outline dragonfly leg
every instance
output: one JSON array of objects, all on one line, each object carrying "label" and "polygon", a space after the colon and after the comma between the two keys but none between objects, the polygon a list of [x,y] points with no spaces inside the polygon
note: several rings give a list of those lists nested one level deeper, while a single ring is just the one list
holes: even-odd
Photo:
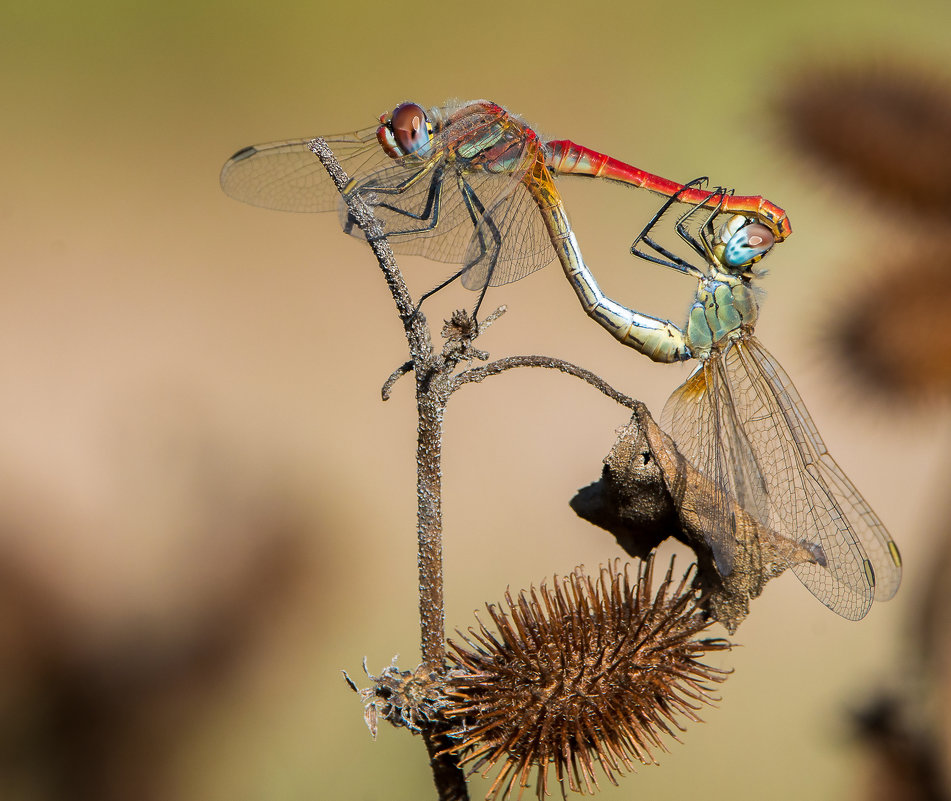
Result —
[{"label": "dragonfly leg", "polygon": [[398,184],[390,186],[371,184],[369,178],[364,184],[357,184],[356,179],[352,179],[350,183],[344,190],[345,195],[372,193],[394,195],[400,195],[412,188],[427,175],[435,169],[441,174],[443,167],[441,162],[437,160],[425,164],[415,173]]},{"label": "dragonfly leg", "polygon": [[[395,236],[425,232],[434,228],[438,219],[439,197],[442,184],[442,166],[436,170],[427,195],[426,205],[419,214],[383,201],[370,204],[377,208],[383,208],[408,218],[422,221],[429,220],[428,224],[419,228],[385,232],[387,236]],[[372,194],[399,195],[413,187],[433,170],[432,165],[427,165],[396,186],[384,186],[367,183],[354,186],[353,180],[344,191],[345,196]],[[352,216],[348,214],[343,233],[352,234],[355,221]]]},{"label": "dragonfly leg", "polygon": [[[713,224],[715,217],[722,212],[724,202],[729,193],[723,187],[717,187],[708,200],[701,204],[695,205],[682,215],[678,220],[675,227],[677,234],[701,257],[709,261],[716,261],[712,247],[715,235]],[[699,239],[689,231],[687,224],[691,217],[705,207],[709,212],[700,227],[700,235]],[[719,195],[719,200],[713,208],[706,207],[706,203],[715,195]]]},{"label": "dragonfly leg", "polygon": [[[475,320],[495,271],[501,251],[502,238],[498,227],[471,186],[460,176],[459,181],[466,207],[474,227],[474,237],[478,244],[479,254],[473,259],[468,260],[462,269],[461,274],[465,274],[487,259],[488,263],[486,267],[484,280],[480,279],[481,287],[478,299],[473,310],[472,316]],[[486,228],[491,236],[491,242],[487,242],[485,232]]]},{"label": "dragonfly leg", "polygon": [[398,230],[388,231],[386,236],[396,236],[418,234],[435,229],[439,221],[440,203],[444,184],[443,177],[443,171],[441,168],[436,170],[432,178],[424,207],[418,214],[407,209],[385,202],[376,203],[376,208],[383,208],[410,219],[418,220],[427,224],[416,228],[409,228]]},{"label": "dragonfly leg", "polygon": [[[696,267],[657,243],[650,235],[651,231],[673,204],[679,202],[681,195],[694,187],[701,186],[707,179],[703,176],[688,183],[682,187],[663,203],[661,207],[637,236],[632,244],[631,249],[632,254],[642,259],[674,269],[680,272],[702,278],[703,273]],[[643,243],[658,255],[639,249],[638,244]],[[717,193],[712,192],[700,205],[704,204]],[[685,214],[678,221],[678,226],[684,218]],[[689,210],[688,215],[694,211],[696,207]]]},{"label": "dragonfly leg", "polygon": [[[472,315],[473,321],[476,321],[479,310],[491,281],[492,274],[494,273],[498,258],[498,251],[497,249],[488,270],[488,279],[482,286],[476,303],[473,309]],[[489,223],[494,228],[494,223]],[[464,273],[467,268],[464,268]]]},{"label": "dragonfly leg", "polygon": [[701,227],[701,240],[708,260],[717,261],[713,248],[715,242],[717,238],[717,233],[714,226],[714,220],[725,199],[721,197],[721,201],[717,211],[711,212],[707,217]]},{"label": "dragonfly leg", "polygon": [[632,250],[632,253],[640,258],[675,269],[681,272],[699,277],[699,272],[697,268],[685,259],[675,254],[661,245],[650,237],[645,236],[640,240],[653,250],[665,258],[659,258],[647,252]]},{"label": "dragonfly leg", "polygon": [[[461,193],[474,230],[474,239],[477,243],[480,252],[474,259],[470,259],[463,269],[463,273],[470,269],[484,259],[489,252],[491,246],[487,241],[484,233],[481,229],[481,222],[486,216],[486,211],[483,203],[467,181],[458,174],[457,179],[459,189]],[[496,248],[500,248],[501,238],[496,227],[490,220],[486,222],[490,228]]]},{"label": "dragonfly leg", "polygon": [[[501,235],[493,221],[486,215],[484,206],[473,189],[461,176],[457,176],[458,185],[475,232],[474,236],[479,245],[479,253],[474,259],[470,260],[448,278],[422,295],[409,321],[415,317],[424,301],[462,276],[485,258],[490,258],[490,263],[486,272],[487,278],[483,285],[472,315],[475,319],[494,271],[501,248]],[[483,220],[492,238],[492,243],[487,242],[482,224]],[[438,216],[438,196],[436,202],[436,212]]]},{"label": "dragonfly leg", "polygon": [[422,294],[411,315],[404,321],[407,327],[412,324],[420,310],[424,301],[444,288],[456,280],[465,272],[464,268],[457,271],[448,278],[433,288]]},{"label": "dragonfly leg", "polygon": [[465,268],[461,268],[441,283],[422,294],[410,320],[410,321],[415,317],[424,301],[461,277],[465,271]]}]

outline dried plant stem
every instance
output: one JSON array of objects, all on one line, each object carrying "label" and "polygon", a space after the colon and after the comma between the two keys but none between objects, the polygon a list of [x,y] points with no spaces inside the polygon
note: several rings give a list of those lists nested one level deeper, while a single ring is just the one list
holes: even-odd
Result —
[{"label": "dried plant stem", "polygon": [[384,401],[389,400],[391,390],[394,384],[404,375],[413,370],[413,363],[411,360],[406,362],[399,367],[395,369],[385,382],[381,390],[381,396]]},{"label": "dried plant stem", "polygon": [[608,397],[620,404],[632,409],[636,408],[637,401],[613,388],[593,372],[563,360],[551,357],[538,355],[506,357],[481,366],[469,369],[455,376],[453,390],[466,383],[477,383],[492,375],[497,375],[507,370],[519,367],[538,367],[554,369],[581,379],[590,384]]},{"label": "dried plant stem", "polygon": [[424,730],[422,734],[430,757],[430,762],[438,794],[439,801],[469,801],[465,772],[459,767],[459,756],[447,752],[455,744],[448,737],[432,730]]},{"label": "dried plant stem", "polygon": [[[351,215],[364,234],[376,257],[404,325],[411,357],[409,361],[396,371],[384,387],[384,394],[388,393],[389,385],[412,366],[417,377],[418,442],[417,451],[418,525],[418,560],[420,600],[421,649],[424,668],[439,672],[444,671],[445,649],[443,598],[441,491],[441,450],[443,415],[449,393],[445,385],[447,378],[440,370],[424,314],[414,313],[415,307],[380,223],[359,194],[346,197]],[[342,193],[349,179],[323,139],[315,139],[309,145]]]},{"label": "dried plant stem", "polygon": [[[382,271],[404,325],[411,358],[390,376],[383,389],[385,400],[394,381],[411,369],[416,373],[418,425],[417,463],[417,505],[419,600],[423,669],[444,674],[446,657],[443,592],[441,495],[441,447],[445,404],[449,396],[449,374],[440,370],[441,363],[434,350],[425,317],[422,313],[414,313],[415,307],[381,226],[366,203],[358,195],[347,197],[350,213],[367,238]],[[434,781],[440,801],[469,801],[465,776],[455,756],[443,753],[447,747],[446,737],[431,729],[421,731],[427,747]],[[342,193],[349,179],[323,140],[316,139],[309,145]]]},{"label": "dried plant stem", "polygon": [[430,670],[443,672],[446,656],[444,618],[442,555],[441,476],[441,447],[445,402],[448,396],[442,388],[444,376],[440,374],[433,381],[417,372],[417,399],[418,421],[417,462],[419,602],[421,631],[421,649],[424,666]]},{"label": "dried plant stem", "polygon": [[[433,352],[428,328],[424,317],[419,314],[413,315],[415,308],[412,298],[404,282],[394,255],[384,234],[382,225],[360,194],[345,197],[353,219],[364,234],[377,259],[400,315],[404,322],[412,359],[417,363],[427,357],[432,358]],[[337,161],[329,147],[323,139],[318,138],[310,141],[310,149],[319,159],[338,189],[342,194],[350,179]]]}]

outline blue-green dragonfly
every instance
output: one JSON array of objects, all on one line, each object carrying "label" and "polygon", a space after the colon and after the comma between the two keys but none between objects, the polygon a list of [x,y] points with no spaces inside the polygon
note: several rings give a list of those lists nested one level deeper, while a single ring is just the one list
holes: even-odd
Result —
[{"label": "blue-green dragonfly", "polygon": [[[633,243],[633,254],[696,278],[699,286],[684,329],[670,322],[635,312],[604,296],[586,264],[560,204],[541,209],[564,269],[587,313],[621,341],[660,363],[697,359],[699,365],[664,405],[663,424],[681,452],[710,482],[714,490],[705,514],[708,540],[721,575],[731,574],[737,546],[733,499],[767,529],[796,546],[802,557],[789,565],[806,587],[829,608],[848,619],[864,618],[874,601],[884,601],[895,595],[901,580],[901,554],[883,524],[829,453],[800,396],[787,374],[753,334],[759,311],[753,282],[764,274],[755,267],[777,241],[771,230],[751,217],[732,215],[719,227],[721,205],[693,204],[676,222],[676,232],[706,264],[702,270],[656,242],[652,229],[680,196],[669,198]],[[718,188],[709,197],[728,195]]]}]

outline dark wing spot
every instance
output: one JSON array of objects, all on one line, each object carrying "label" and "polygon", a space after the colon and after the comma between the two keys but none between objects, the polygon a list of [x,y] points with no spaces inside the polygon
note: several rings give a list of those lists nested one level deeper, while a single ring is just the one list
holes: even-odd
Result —
[{"label": "dark wing spot", "polygon": [[237,151],[231,158],[230,161],[239,161],[250,157],[259,151],[255,146],[248,146]]}]

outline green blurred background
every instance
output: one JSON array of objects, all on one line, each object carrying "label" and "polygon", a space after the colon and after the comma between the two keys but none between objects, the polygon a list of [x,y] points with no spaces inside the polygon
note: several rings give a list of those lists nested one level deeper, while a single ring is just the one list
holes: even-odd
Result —
[{"label": "green blurred background", "polygon": [[[907,561],[902,592],[859,624],[838,619],[789,575],[771,584],[719,664],[736,668],[722,690],[723,702],[648,769],[603,792],[603,798],[861,799],[869,767],[851,737],[848,715],[876,689],[902,685],[907,622],[919,594],[948,415],[926,405],[904,410],[879,404],[845,382],[843,366],[825,349],[823,327],[889,246],[892,230],[868,221],[868,209],[787,148],[771,108],[787,84],[807,65],[898,60],[948,75],[948,2],[797,3],[760,6],[700,3],[573,4],[189,3],[5,3],[0,24],[0,366],[0,505],[3,761],[5,799],[124,797],[180,799],[422,799],[435,797],[421,741],[386,727],[374,744],[339,672],[416,664],[414,405],[409,379],[382,405],[379,386],[407,354],[390,299],[366,246],[341,234],[335,216],[279,214],[237,204],[218,190],[218,170],[232,152],[252,142],[335,133],[366,126],[403,99],[490,98],[523,115],[545,136],[569,138],[678,181],[701,176],[771,199],[789,212],[796,234],[771,256],[759,336],[795,379],[829,447],[890,528]],[[524,370],[467,389],[453,400],[447,415],[444,473],[448,628],[468,626],[483,603],[583,563],[592,568],[619,553],[609,536],[576,518],[566,504],[576,489],[595,479],[626,413],[588,387],[552,372]],[[505,302],[510,311],[478,344],[494,354],[545,353],[580,363],[658,411],[688,368],[656,365],[621,347],[583,315],[556,265],[522,282],[488,292],[486,310]],[[629,258],[626,248],[657,201],[622,189],[566,180],[560,186],[584,253],[609,295],[639,310],[681,321],[694,289],[692,282]],[[409,257],[402,264],[416,293],[444,278],[449,267]],[[473,298],[460,289],[438,295],[426,312],[436,322]],[[85,776],[87,796],[60,790]]]}]

